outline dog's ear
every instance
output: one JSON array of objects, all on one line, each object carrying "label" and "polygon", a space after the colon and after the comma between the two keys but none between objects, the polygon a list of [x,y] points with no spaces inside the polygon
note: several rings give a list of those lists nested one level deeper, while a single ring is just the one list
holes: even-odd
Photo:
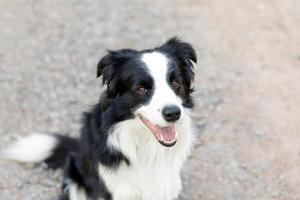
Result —
[{"label": "dog's ear", "polygon": [[107,55],[104,56],[99,62],[97,68],[97,77],[102,77],[102,83],[103,85],[107,85],[108,92],[110,92],[110,90],[113,90],[114,86],[117,84],[115,80],[118,78],[118,71],[122,70],[122,65],[124,65],[128,60],[132,58],[132,57],[136,51],[131,49],[122,49],[120,50],[112,51],[108,51]]},{"label": "dog's ear", "polygon": [[185,86],[188,91],[192,92],[191,83],[194,79],[193,62],[196,63],[197,61],[197,56],[195,50],[192,46],[192,45],[181,40],[177,37],[174,37],[170,39],[158,49],[160,49],[169,54],[175,58],[179,61],[179,66],[181,69],[183,77],[185,82]]},{"label": "dog's ear", "polygon": [[103,84],[107,84],[114,73],[116,69],[117,71],[118,69],[118,67],[128,61],[136,51],[131,49],[123,49],[119,50],[113,51],[108,51],[107,55],[106,55],[102,58],[100,60],[97,67],[97,77],[103,76],[102,77],[102,82]]}]

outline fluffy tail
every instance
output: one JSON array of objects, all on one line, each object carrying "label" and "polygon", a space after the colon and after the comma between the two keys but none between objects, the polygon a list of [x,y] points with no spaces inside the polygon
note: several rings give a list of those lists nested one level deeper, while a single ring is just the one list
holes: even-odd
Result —
[{"label": "fluffy tail", "polygon": [[3,152],[4,153],[4,157],[10,160],[27,163],[35,163],[44,162],[51,168],[59,168],[64,166],[67,159],[70,153],[78,154],[79,150],[79,145],[78,140],[66,136],[58,135],[31,134],[30,136],[23,138],[18,141],[12,146]]}]

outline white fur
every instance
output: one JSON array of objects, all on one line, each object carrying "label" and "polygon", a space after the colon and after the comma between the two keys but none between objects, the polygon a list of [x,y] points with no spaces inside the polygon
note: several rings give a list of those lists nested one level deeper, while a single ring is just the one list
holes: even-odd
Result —
[{"label": "white fur", "polygon": [[80,188],[77,184],[73,183],[70,183],[66,189],[68,190],[69,194],[69,200],[86,200],[88,199],[85,192],[83,188]]},{"label": "white fur", "polygon": [[141,114],[148,119],[152,123],[161,126],[167,126],[168,124],[164,119],[162,115],[162,110],[165,106],[172,105],[178,106],[182,113],[183,109],[182,104],[182,100],[177,96],[171,88],[166,79],[168,70],[168,58],[164,54],[157,52],[150,53],[146,53],[142,56],[142,60],[146,65],[147,69],[150,73],[154,81],[154,93],[149,104],[143,106],[136,111],[137,114]]},{"label": "white fur", "polygon": [[3,152],[4,156],[8,159],[17,161],[21,162],[34,163],[40,162],[46,159],[51,155],[52,151],[56,146],[58,141],[57,140],[54,136],[49,135],[37,134],[33,134],[29,136],[21,139],[17,141],[14,145],[7,150]]},{"label": "white fur", "polygon": [[177,198],[181,188],[180,170],[184,161],[190,152],[191,148],[191,132],[190,117],[186,114],[184,114],[180,123],[176,124],[176,129],[178,134],[177,143],[172,147],[167,147],[163,146],[157,141],[153,135],[138,118],[122,122],[115,126],[115,127],[109,135],[109,141],[108,141],[112,148],[120,149],[130,160],[130,165],[123,163],[116,169],[107,168],[100,164],[99,167],[99,173],[104,180],[108,190],[112,192],[114,200],[171,200]]}]

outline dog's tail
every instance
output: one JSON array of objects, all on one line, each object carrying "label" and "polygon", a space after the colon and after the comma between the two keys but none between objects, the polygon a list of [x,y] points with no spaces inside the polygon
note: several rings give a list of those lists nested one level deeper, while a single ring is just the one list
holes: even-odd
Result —
[{"label": "dog's tail", "polygon": [[79,144],[78,140],[70,137],[55,134],[51,135],[39,134],[33,134],[19,140],[12,146],[6,150],[3,151],[4,157],[10,160],[26,163],[34,163],[45,162],[48,166],[48,167],[56,169],[64,166],[67,159],[70,154],[79,154]]}]

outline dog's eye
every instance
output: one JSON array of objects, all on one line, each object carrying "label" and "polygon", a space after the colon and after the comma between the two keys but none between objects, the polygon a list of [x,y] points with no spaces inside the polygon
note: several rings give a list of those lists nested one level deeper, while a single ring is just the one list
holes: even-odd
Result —
[{"label": "dog's eye", "polygon": [[136,91],[140,94],[146,94],[147,90],[147,89],[141,86],[137,88]]},{"label": "dog's eye", "polygon": [[179,89],[180,83],[180,82],[176,80],[173,80],[172,83],[173,87],[177,89],[178,87]]}]

